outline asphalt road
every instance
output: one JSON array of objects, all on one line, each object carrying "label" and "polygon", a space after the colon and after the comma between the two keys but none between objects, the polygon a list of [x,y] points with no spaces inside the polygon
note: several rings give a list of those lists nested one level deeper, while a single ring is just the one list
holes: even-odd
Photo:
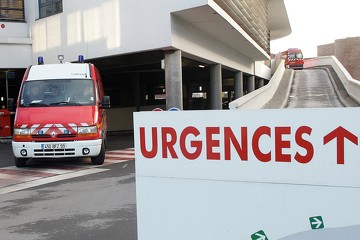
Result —
[{"label": "asphalt road", "polygon": [[337,94],[326,70],[322,69],[308,69],[310,70],[303,69],[305,70],[295,71],[293,81],[287,106],[287,108],[317,108],[340,107],[344,107]]},{"label": "asphalt road", "polygon": [[[0,238],[10,240],[41,240],[46,239],[57,240],[70,239],[84,239],[137,240],[136,217],[135,181],[135,161],[126,161],[90,169],[96,173],[64,180],[53,182],[19,191],[4,194],[0,194]],[[125,135],[109,137],[108,146],[109,150],[123,149],[133,147],[133,137],[130,133]],[[0,157],[2,167],[13,166],[11,144],[0,144]],[[83,165],[83,162],[73,164]],[[5,181],[3,180],[0,173],[0,181]],[[21,173],[26,175],[26,171]]]},{"label": "asphalt road", "polygon": [[0,195],[0,233],[1,239],[14,240],[21,240],[50,239],[54,240],[73,239],[115,239],[128,240],[137,239],[136,222],[135,186],[134,161],[127,163],[114,164],[107,170],[99,173],[48,184],[26,190]]},{"label": "asphalt road", "polygon": [[0,146],[0,168],[14,165],[13,155],[10,143],[1,143]]},{"label": "asphalt road", "polygon": [[350,98],[335,71],[330,67],[322,67],[309,69],[297,70],[286,69],[284,75],[278,88],[272,99],[263,107],[267,109],[292,108],[314,108],[359,107],[359,105]]}]

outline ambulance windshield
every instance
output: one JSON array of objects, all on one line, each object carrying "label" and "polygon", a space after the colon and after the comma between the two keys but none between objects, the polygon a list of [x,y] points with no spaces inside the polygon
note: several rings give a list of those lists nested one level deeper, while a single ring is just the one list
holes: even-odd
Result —
[{"label": "ambulance windshield", "polygon": [[289,59],[303,59],[303,56],[301,52],[291,52],[293,53],[289,53]]},{"label": "ambulance windshield", "polygon": [[26,81],[23,85],[21,93],[20,104],[21,107],[41,107],[64,106],[86,106],[95,105],[95,94],[93,81],[88,79],[75,79],[55,80],[42,80]]}]

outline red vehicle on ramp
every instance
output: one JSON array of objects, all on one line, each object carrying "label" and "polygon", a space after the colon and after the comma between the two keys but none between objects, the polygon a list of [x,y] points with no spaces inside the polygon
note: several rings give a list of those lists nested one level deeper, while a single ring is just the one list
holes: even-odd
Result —
[{"label": "red vehicle on ramp", "polygon": [[304,62],[303,55],[301,49],[295,48],[291,48],[287,50],[280,53],[279,53],[277,58],[281,58],[281,59],[285,60],[285,66],[286,68],[299,69],[303,69]]}]

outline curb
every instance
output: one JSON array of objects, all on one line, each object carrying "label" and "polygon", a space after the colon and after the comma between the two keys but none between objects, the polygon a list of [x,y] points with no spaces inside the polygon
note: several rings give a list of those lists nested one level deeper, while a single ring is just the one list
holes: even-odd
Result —
[{"label": "curb", "polygon": [[0,143],[11,143],[12,141],[12,137],[0,137]]}]

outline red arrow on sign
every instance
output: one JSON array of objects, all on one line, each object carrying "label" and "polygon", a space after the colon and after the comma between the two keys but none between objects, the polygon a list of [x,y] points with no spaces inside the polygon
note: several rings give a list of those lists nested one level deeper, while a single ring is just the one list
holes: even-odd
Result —
[{"label": "red arrow on sign", "polygon": [[336,138],[337,138],[337,164],[344,164],[344,140],[345,138],[357,145],[358,145],[358,137],[347,130],[340,126],[328,134],[324,137],[324,145]]}]

